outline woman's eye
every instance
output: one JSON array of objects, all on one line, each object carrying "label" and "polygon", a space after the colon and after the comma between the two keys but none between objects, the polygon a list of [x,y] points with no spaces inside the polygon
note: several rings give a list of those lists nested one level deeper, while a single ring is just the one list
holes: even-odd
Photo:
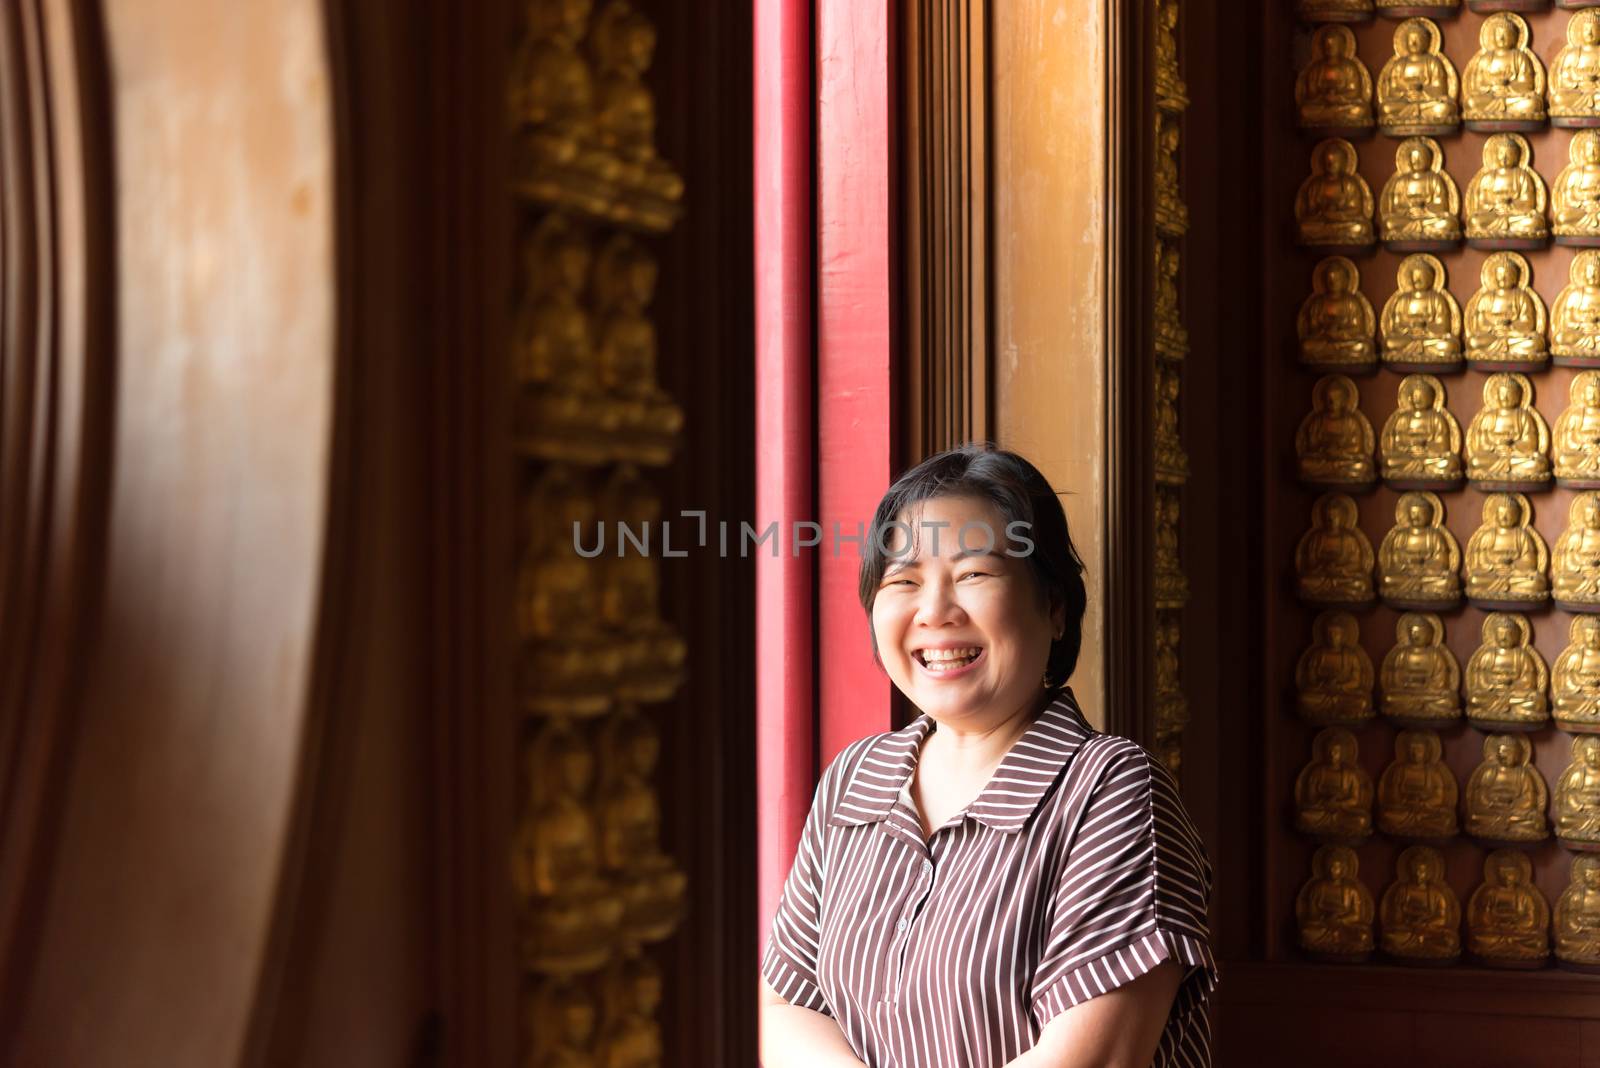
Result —
[{"label": "woman's eye", "polygon": [[962,580],[979,577],[988,577],[991,573],[980,571],[972,571],[962,574],[959,578]]}]

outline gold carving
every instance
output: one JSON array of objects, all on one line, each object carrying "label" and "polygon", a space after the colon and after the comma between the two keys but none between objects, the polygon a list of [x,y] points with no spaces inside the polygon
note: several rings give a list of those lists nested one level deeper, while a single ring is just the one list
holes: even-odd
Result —
[{"label": "gold carving", "polygon": [[1572,612],[1600,612],[1600,492],[1586,491],[1574,497],[1569,506],[1569,524],[1558,537],[1552,554],[1552,595],[1558,607]]},{"label": "gold carving", "polygon": [[1305,246],[1361,251],[1374,244],[1376,239],[1373,223],[1374,199],[1370,188],[1357,169],[1357,154],[1350,142],[1340,139],[1327,139],[1318,144],[1311,154],[1311,174],[1300,186],[1295,205],[1298,241]]},{"label": "gold carving", "polygon": [[1481,288],[1469,299],[1465,314],[1467,356],[1474,369],[1489,371],[1534,371],[1542,369],[1548,358],[1546,339],[1547,316],[1543,301],[1531,285],[1531,271],[1526,260],[1516,252],[1500,252],[1489,256],[1483,263],[1480,273]]},{"label": "gold carving", "polygon": [[1384,834],[1404,839],[1436,840],[1449,838],[1457,833],[1458,788],[1454,778],[1441,759],[1441,743],[1436,731],[1424,729],[1400,730],[1394,741],[1395,758],[1385,769],[1379,781],[1377,797],[1377,826]]},{"label": "gold carving", "polygon": [[1550,954],[1550,911],[1546,901],[1532,882],[1532,865],[1527,855],[1517,849],[1491,851],[1484,861],[1482,882],[1469,899],[1467,910],[1468,949],[1474,957],[1494,966],[1533,968],[1543,966]]},{"label": "gold carving", "polygon": [[1301,20],[1309,23],[1332,22],[1363,22],[1373,18],[1374,6],[1373,0],[1297,0],[1297,11]]},{"label": "gold carving", "polygon": [[1351,848],[1335,845],[1324,845],[1317,850],[1312,861],[1313,875],[1298,893],[1295,908],[1301,947],[1314,957],[1329,961],[1358,962],[1370,955],[1374,945],[1372,926],[1375,909],[1371,894],[1358,878],[1358,858]]},{"label": "gold carving", "polygon": [[530,1068],[600,1068],[594,1049],[597,1010],[594,1000],[585,985],[566,979],[543,979],[527,1000],[527,1017],[523,1044],[528,1053],[522,1062]]},{"label": "gold carving", "polygon": [[1490,734],[1483,742],[1483,761],[1472,773],[1467,784],[1465,804],[1467,834],[1492,842],[1522,843],[1542,841],[1549,836],[1546,816],[1548,789],[1536,767],[1531,763],[1532,748],[1527,736],[1519,734]]},{"label": "gold carving", "polygon": [[1394,55],[1387,61],[1380,74],[1377,87],[1379,130],[1388,136],[1445,135],[1455,132],[1460,123],[1458,76],[1454,66],[1442,52],[1442,37],[1437,24],[1425,18],[1411,18],[1396,28],[1393,40]]},{"label": "gold carving", "polygon": [[655,261],[630,236],[619,233],[606,244],[595,267],[594,287],[601,317],[598,357],[600,379],[617,409],[618,429],[610,445],[613,458],[661,465],[669,461],[682,421],[682,410],[657,384],[657,334],[647,312],[655,294],[658,272]]},{"label": "gold carving", "polygon": [[654,724],[628,707],[606,721],[602,729],[603,772],[599,794],[603,864],[623,893],[622,931],[630,940],[654,941],[669,937],[683,915],[686,881],[684,875],[659,848],[661,813],[652,782],[659,753],[659,741]]},{"label": "gold carving", "polygon": [[1328,727],[1315,737],[1312,760],[1299,772],[1295,785],[1296,831],[1324,840],[1344,844],[1355,844],[1369,836],[1372,828],[1373,784],[1366,771],[1357,764],[1358,748],[1354,734],[1342,727]]},{"label": "gold carving", "polygon": [[1485,617],[1481,629],[1482,643],[1469,660],[1466,670],[1466,698],[1467,716],[1472,725],[1486,731],[1535,730],[1548,720],[1548,670],[1542,657],[1532,645],[1532,631],[1527,619],[1519,614],[1495,612]]},{"label": "gold carving", "polygon": [[1549,551],[1542,538],[1532,526],[1532,510],[1527,498],[1520,494],[1494,493],[1487,498],[1483,507],[1483,522],[1468,541],[1465,564],[1466,596],[1482,608],[1518,610],[1543,605],[1549,598],[1548,568]]},{"label": "gold carving", "polygon": [[1155,345],[1158,354],[1172,360],[1182,360],[1189,351],[1188,333],[1181,320],[1178,283],[1181,267],[1180,253],[1174,243],[1157,240],[1156,252],[1157,280],[1156,286]]},{"label": "gold carving", "polygon": [[1336,132],[1348,136],[1370,129],[1374,123],[1372,107],[1373,88],[1370,74],[1358,56],[1355,37],[1347,27],[1340,25],[1324,25],[1316,31],[1312,42],[1313,59],[1297,78],[1295,93],[1299,125],[1306,130]]},{"label": "gold carving", "polygon": [[1311,645],[1302,652],[1296,667],[1297,711],[1302,719],[1317,725],[1358,725],[1373,718],[1374,666],[1359,641],[1359,625],[1354,616],[1342,611],[1324,611],[1314,621]]},{"label": "gold carving", "polygon": [[[1582,130],[1575,135],[1569,146],[1569,162],[1559,173],[1552,188],[1551,199],[1551,218],[1557,243],[1569,245],[1600,245],[1600,131]],[[1574,283],[1578,282],[1580,268],[1575,261],[1571,276]]]},{"label": "gold carving", "polygon": [[[1155,220],[1158,233],[1172,237],[1180,237],[1187,232],[1189,222],[1187,206],[1182,201],[1178,157],[1181,139],[1181,126],[1177,117],[1163,112],[1157,114],[1156,124],[1155,197]],[[1175,293],[1171,305],[1175,319],[1177,304]],[[1158,276],[1165,282],[1165,277],[1159,270],[1162,265],[1158,262]]]},{"label": "gold carving", "polygon": [[1600,856],[1580,856],[1573,859],[1569,884],[1558,900],[1554,913],[1555,955],[1563,964],[1583,970],[1600,970]]},{"label": "gold carving", "polygon": [[1569,366],[1600,366],[1600,251],[1586,250],[1577,254],[1571,266],[1568,285],[1561,290],[1553,306],[1551,320],[1551,352],[1557,364]]},{"label": "gold carving", "polygon": [[1155,625],[1155,669],[1156,751],[1171,772],[1176,776],[1181,771],[1181,736],[1189,720],[1188,703],[1181,686],[1181,667],[1179,653],[1181,630],[1177,615],[1163,612]]},{"label": "gold carving", "polygon": [[1178,610],[1186,604],[1189,594],[1188,580],[1182,571],[1179,550],[1179,533],[1180,503],[1176,492],[1158,485],[1156,494],[1155,571],[1154,583],[1157,609]]},{"label": "gold carving", "polygon": [[1600,732],[1600,619],[1593,616],[1578,616],[1569,623],[1569,643],[1556,660],[1552,672],[1552,697],[1556,724],[1564,730],[1588,733]]},{"label": "gold carving", "polygon": [[1296,436],[1299,479],[1311,485],[1334,487],[1367,487],[1377,480],[1373,458],[1375,435],[1369,422],[1359,409],[1359,394],[1355,383],[1343,375],[1330,375],[1319,380],[1312,391],[1312,410],[1302,421]]},{"label": "gold carving", "polygon": [[[613,633],[622,658],[616,692],[625,700],[649,702],[667,700],[681,683],[685,644],[659,616],[659,553],[667,551],[670,526],[662,526],[659,517],[660,507],[654,492],[629,465],[622,465],[610,477],[602,494],[603,513],[615,519],[616,546],[608,553],[602,539],[596,563],[605,575],[600,615]],[[663,543],[651,546],[651,532],[659,533]]]},{"label": "gold carving", "polygon": [[1381,238],[1392,250],[1405,251],[1454,248],[1461,238],[1461,199],[1455,183],[1444,169],[1443,151],[1437,142],[1427,137],[1413,137],[1402,142],[1395,154],[1396,171],[1385,184],[1378,208]]},{"label": "gold carving", "polygon": [[1600,851],[1600,736],[1586,735],[1572,740],[1571,761],[1558,780],[1553,799],[1553,813],[1556,835],[1563,845],[1583,851]]},{"label": "gold carving", "polygon": [[1428,611],[1452,608],[1459,604],[1461,593],[1459,573],[1461,558],[1460,546],[1444,524],[1444,506],[1436,494],[1424,491],[1412,491],[1401,495],[1395,506],[1395,523],[1381,543],[1377,558],[1380,596],[1393,607]]},{"label": "gold carving", "polygon": [[1578,489],[1600,489],[1600,371],[1588,370],[1576,375],[1569,387],[1569,405],[1558,418],[1553,434],[1554,474],[1559,484]]},{"label": "gold carving", "polygon": [[1364,606],[1374,599],[1372,575],[1376,557],[1370,543],[1358,525],[1358,513],[1355,501],[1344,494],[1327,493],[1313,504],[1311,527],[1302,537],[1296,549],[1297,591],[1302,600],[1314,605],[1345,605]]},{"label": "gold carving", "polygon": [[1566,27],[1566,43],[1552,61],[1549,74],[1549,115],[1556,125],[1600,125],[1600,12],[1588,10],[1578,12],[1571,16]]},{"label": "gold carving", "polygon": [[[1520,134],[1507,133],[1492,135],[1484,144],[1481,167],[1469,184],[1465,200],[1465,237],[1477,247],[1488,249],[1537,249],[1543,247],[1550,233],[1546,216],[1548,204],[1547,190],[1542,179],[1533,168],[1531,147]],[[1525,265],[1521,277],[1528,277]]]},{"label": "gold carving", "polygon": [[1386,954],[1399,960],[1441,963],[1452,961],[1460,955],[1460,906],[1454,892],[1443,880],[1444,867],[1443,858],[1436,849],[1423,845],[1413,845],[1404,850],[1396,861],[1396,880],[1385,890],[1380,907],[1382,947]]},{"label": "gold carving", "polygon": [[1462,75],[1463,118],[1470,128],[1489,132],[1538,129],[1546,120],[1545,71],[1540,59],[1529,46],[1531,35],[1527,24],[1518,14],[1503,12],[1491,15],[1481,24],[1479,35],[1480,49],[1469,61]]},{"label": "gold carving", "polygon": [[657,36],[653,24],[624,0],[611,0],[596,19],[590,40],[599,77],[595,92],[597,129],[600,142],[617,161],[618,198],[611,208],[612,220],[653,230],[666,230],[679,217],[683,184],[673,167],[658,156],[655,141],[656,114],[654,100],[642,79],[652,63]]},{"label": "gold carving", "polygon": [[1177,371],[1158,363],[1155,376],[1157,393],[1155,411],[1155,475],[1158,482],[1180,486],[1188,476],[1189,462],[1179,434],[1178,409],[1180,379]]},{"label": "gold carving", "polygon": [[600,1061],[604,1068],[657,1068],[662,1063],[663,1051],[660,1028],[655,1018],[661,1001],[662,985],[659,969],[646,955],[640,954],[618,960],[602,978],[606,1009]]},{"label": "gold carving", "polygon": [[1162,111],[1180,113],[1188,107],[1189,101],[1180,69],[1177,39],[1177,26],[1180,16],[1180,6],[1177,0],[1157,0],[1155,87],[1157,107]]},{"label": "gold carving", "polygon": [[1431,371],[1448,372],[1460,369],[1462,361],[1462,310],[1446,287],[1446,272],[1442,263],[1434,256],[1423,253],[1406,256],[1397,270],[1397,288],[1385,304],[1381,321],[1384,361],[1392,369],[1400,371]]},{"label": "gold carving", "polygon": [[1522,374],[1500,373],[1491,375],[1484,383],[1482,406],[1469,425],[1466,439],[1467,473],[1469,480],[1485,490],[1542,489],[1551,478],[1548,425],[1533,404],[1533,388],[1529,379]]},{"label": "gold carving", "polygon": [[1396,643],[1385,656],[1380,673],[1380,709],[1385,716],[1400,724],[1410,726],[1441,726],[1458,720],[1462,714],[1460,694],[1460,667],[1454,655],[1444,643],[1444,627],[1438,615],[1409,612],[1402,615],[1396,625]]},{"label": "gold carving", "polygon": [[1314,370],[1361,372],[1376,364],[1376,316],[1371,304],[1359,290],[1360,278],[1355,263],[1342,256],[1334,256],[1321,261],[1313,271],[1311,294],[1302,305],[1297,318],[1300,361]]},{"label": "gold carving", "polygon": [[1455,488],[1464,477],[1461,456],[1462,434],[1459,424],[1447,408],[1444,387],[1437,377],[1421,374],[1408,376],[1399,385],[1396,409],[1386,421],[1379,443],[1383,479],[1396,489]]}]

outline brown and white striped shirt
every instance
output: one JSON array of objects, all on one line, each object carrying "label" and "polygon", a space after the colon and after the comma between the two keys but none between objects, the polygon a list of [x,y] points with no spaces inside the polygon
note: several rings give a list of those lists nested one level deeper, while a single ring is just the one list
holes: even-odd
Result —
[{"label": "brown and white striped shirt", "polygon": [[1046,1022],[1066,1009],[1131,981],[1171,958],[1187,970],[1152,1063],[1156,1066],[1210,1066],[1210,1032],[1205,1004],[1217,978],[1206,925],[1211,868],[1165,767],[1137,744],[1090,728],[1065,689],[1011,748],[978,798],[925,840],[907,788],[933,720],[924,713],[904,729],[856,741],[839,754],[822,776],[772,928],[762,967],[764,977],[787,1001],[832,1016],[868,1068],[1000,1068],[1035,1044]]}]

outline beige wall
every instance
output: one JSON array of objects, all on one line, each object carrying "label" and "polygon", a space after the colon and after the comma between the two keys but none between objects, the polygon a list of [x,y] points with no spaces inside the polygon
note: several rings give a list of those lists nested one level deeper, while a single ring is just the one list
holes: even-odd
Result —
[{"label": "beige wall", "polygon": [[1074,539],[1088,569],[1088,600],[1082,656],[1071,684],[1090,719],[1103,725],[1105,700],[1104,585],[1106,566],[1105,424],[1107,295],[1106,130],[1106,7],[1103,0],[1014,0],[992,7],[994,120],[995,416],[999,443],[1032,459],[1062,496]]}]

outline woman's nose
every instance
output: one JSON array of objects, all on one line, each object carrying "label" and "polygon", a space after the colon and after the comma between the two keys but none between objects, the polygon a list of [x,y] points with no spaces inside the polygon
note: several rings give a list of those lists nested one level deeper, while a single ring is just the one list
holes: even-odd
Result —
[{"label": "woman's nose", "polygon": [[935,626],[959,620],[962,610],[956,598],[953,583],[940,579],[924,583],[919,593],[915,622],[922,625]]}]

